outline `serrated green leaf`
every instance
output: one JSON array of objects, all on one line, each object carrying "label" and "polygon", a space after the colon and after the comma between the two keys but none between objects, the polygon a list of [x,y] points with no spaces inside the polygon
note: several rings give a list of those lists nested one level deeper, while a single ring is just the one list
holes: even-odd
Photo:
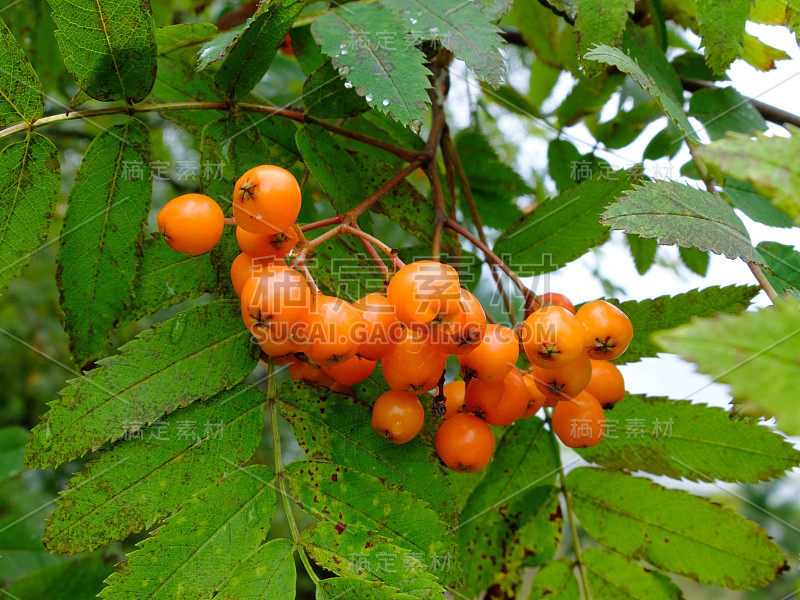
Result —
[{"label": "serrated green leaf", "polygon": [[[437,513],[425,502],[416,498],[402,488],[381,479],[342,467],[318,461],[299,461],[287,465],[285,473],[290,485],[291,494],[302,508],[318,520],[333,522],[341,528],[353,525],[365,528],[372,534],[385,538],[393,544],[423,555],[425,562],[430,563],[433,557],[451,552],[453,537]],[[455,570],[455,558],[450,565],[438,565],[432,573],[443,578],[452,577]]]},{"label": "serrated green leaf", "polygon": [[369,104],[405,125],[412,124],[412,128],[419,129],[429,101],[427,92],[429,72],[424,65],[425,59],[423,53],[414,46],[392,37],[392,44],[385,43],[379,33],[403,31],[403,26],[394,14],[377,4],[353,3],[349,6],[342,6],[323,15],[312,24],[312,33],[323,52],[331,58],[341,77],[351,82],[357,94],[364,97]]},{"label": "serrated green leaf", "polygon": [[[175,51],[158,57],[158,70],[155,83],[149,99],[160,102],[222,101],[223,97],[213,82],[213,77],[207,72],[195,72],[194,65],[195,52],[190,48]],[[223,118],[225,114],[221,111],[203,110],[192,110],[178,111],[170,110],[158,113],[164,118],[183,127],[196,136],[200,136],[203,126],[210,122]]]},{"label": "serrated green leaf", "polygon": [[294,545],[289,539],[273,539],[260,547],[242,563],[227,577],[214,596],[215,600],[294,600],[296,593],[296,567],[293,559]]},{"label": "serrated green leaf", "polygon": [[748,422],[732,420],[729,413],[721,408],[692,403],[688,401],[635,395],[629,395],[606,414],[608,433],[603,444],[577,451],[583,458],[606,467],[634,472],[639,470],[676,479],[685,478],[692,481],[758,482],[782,476],[784,472],[800,463],[800,453],[780,435],[763,426]]},{"label": "serrated green leaf", "polygon": [[[280,387],[278,398],[282,407],[281,413],[292,428],[298,441],[311,459],[328,460],[371,476],[384,478],[388,483],[398,486],[427,502],[441,514],[450,518],[454,517],[453,497],[446,484],[443,470],[432,456],[432,448],[418,438],[400,447],[374,434],[371,425],[371,412],[368,403],[357,403],[346,396],[306,384],[292,383]],[[372,402],[376,398],[365,398]]]},{"label": "serrated green leaf", "polygon": [[[381,582],[403,594],[422,599],[434,597],[440,598],[444,590],[432,572],[431,564],[427,564],[415,553],[385,541],[377,540],[365,529],[352,525],[342,528],[337,524],[326,520],[307,527],[302,533],[301,544],[316,563],[341,577],[352,577]],[[449,555],[431,559],[443,563],[449,559]]]},{"label": "serrated green leaf", "polygon": [[49,140],[37,133],[30,133],[25,141],[10,144],[0,151],[0,266],[0,291],[4,290],[10,280],[18,275],[47,234],[49,221],[55,207],[60,188],[60,171],[57,149]]},{"label": "serrated green leaf", "polygon": [[202,192],[218,201],[227,215],[230,211],[234,184],[248,169],[263,164],[272,164],[285,168],[290,167],[298,158],[295,141],[296,125],[271,115],[243,114],[238,117],[229,115],[204,126],[201,144],[201,166],[200,179]]},{"label": "serrated green leaf", "polygon": [[665,348],[697,364],[700,371],[712,376],[714,380],[731,385],[734,398],[749,413],[776,417],[780,428],[790,434],[800,433],[800,416],[795,399],[796,384],[800,369],[796,358],[800,355],[800,305],[795,299],[779,299],[773,307],[763,308],[756,312],[749,312],[737,317],[727,316],[698,320],[676,329],[657,334],[654,339]]},{"label": "serrated green leaf", "polygon": [[133,293],[122,317],[122,322],[131,322],[152,314],[159,310],[215,290],[217,286],[217,274],[213,266],[208,253],[195,256],[184,255],[169,248],[160,233],[144,239],[140,269]]},{"label": "serrated green leaf", "polygon": [[[596,44],[603,44],[614,47],[621,43],[628,19],[628,14],[634,11],[634,0],[574,0],[574,8],[577,12],[575,28],[579,53],[581,57]],[[603,68],[599,64],[589,61],[585,66],[589,75],[595,74]]]},{"label": "serrated green leaf", "polygon": [[496,21],[506,14],[511,8],[514,0],[477,0],[477,4],[480,5],[482,11],[490,21]]},{"label": "serrated green leaf", "polygon": [[600,213],[609,202],[633,186],[629,173],[622,171],[609,174],[606,178],[599,178],[585,181],[567,190],[557,197],[544,202],[510,227],[499,237],[493,249],[497,255],[510,257],[511,265],[520,275],[527,276],[551,272],[578,258],[590,249],[603,243],[608,239],[608,231],[600,222]]},{"label": "serrated green leaf", "polygon": [[381,4],[396,14],[401,22],[410,24],[404,27],[409,31],[411,39],[418,41],[435,41],[453,52],[456,58],[463,60],[478,78],[488,83],[497,90],[505,74],[505,66],[504,59],[499,50],[505,43],[499,34],[500,30],[490,22],[490,18],[485,15],[475,3],[455,0],[381,0]]},{"label": "serrated green leaf", "polygon": [[[628,49],[629,54],[606,45],[602,45],[594,48],[585,55],[585,59],[597,61],[614,66],[626,73],[643,89],[649,92],[665,113],[679,128],[687,138],[693,142],[698,143],[699,139],[683,109],[681,99],[676,96],[671,85],[671,81],[663,75],[664,71],[650,68],[652,58],[648,55],[632,46]],[[664,58],[661,68],[672,70]]]},{"label": "serrated green leaf", "polygon": [[273,474],[267,467],[255,465],[233,471],[229,476],[200,491],[149,538],[137,544],[138,549],[130,554],[119,570],[106,580],[107,586],[98,596],[109,600],[122,599],[172,600],[178,597],[195,598],[210,598],[234,568],[238,566],[252,553],[257,550],[269,531],[276,503]]},{"label": "serrated green leaf", "polygon": [[730,65],[741,53],[745,27],[750,11],[751,0],[730,0],[724,3],[713,0],[697,0],[697,14],[699,29],[705,51],[706,63],[717,73],[724,73]]},{"label": "serrated green leaf", "polygon": [[198,400],[205,399],[241,381],[257,364],[259,347],[249,342],[250,333],[242,326],[239,302],[222,300],[192,308],[142,333],[120,349],[119,354],[99,361],[99,366],[82,377],[71,380],[58,399],[48,404],[50,409],[34,429],[27,447],[26,464],[29,468],[42,468],[76,458],[157,419],[162,415]]},{"label": "serrated green leaf", "polygon": [[628,245],[635,264],[636,270],[640,275],[644,275],[654,263],[658,246],[657,240],[643,238],[633,235],[627,235],[625,238]]},{"label": "serrated green leaf", "polygon": [[750,183],[737,180],[731,177],[726,177],[724,194],[734,207],[745,213],[749,218],[769,226],[787,228],[793,225],[792,219],[777,208],[766,198],[757,192]]},{"label": "serrated green leaf", "polygon": [[562,537],[564,522],[559,502],[559,489],[552,486],[539,486],[526,492],[522,501],[535,507],[524,523],[519,528],[506,546],[506,552],[503,560],[505,565],[495,577],[495,585],[499,584],[501,588],[510,591],[521,581],[522,568],[526,566],[531,567],[543,565],[552,561]]},{"label": "serrated green leaf", "polygon": [[16,426],[11,426],[0,429],[0,482],[16,475],[23,469],[22,462],[23,464],[24,448],[29,436],[28,432],[24,428]]},{"label": "serrated green leaf", "polygon": [[761,242],[757,248],[767,263],[768,268],[765,274],[767,278],[780,295],[788,291],[800,289],[800,252],[796,251],[793,246],[782,245],[776,242]]},{"label": "serrated green leaf", "polygon": [[795,157],[800,153],[800,128],[786,125],[792,137],[757,135],[755,141],[748,135],[732,133],[722,139],[697,149],[703,160],[717,167],[722,171],[737,178],[749,181],[758,192],[769,198],[777,208],[793,219],[795,224],[800,224],[800,167]]},{"label": "serrated green leaf", "polygon": [[72,554],[101,547],[112,541],[124,539],[128,534],[146,529],[165,516],[196,492],[219,480],[235,465],[246,463],[254,454],[261,438],[264,396],[260,391],[241,385],[216,395],[207,401],[196,403],[126,437],[128,441],[116,445],[84,464],[83,470],[70,480],[68,489],[61,493],[56,510],[49,520],[44,539],[47,548],[52,552]]},{"label": "serrated green leaf", "polygon": [[186,47],[193,46],[207,41],[214,37],[218,31],[216,25],[209,23],[182,23],[180,24],[170,25],[157,28],[155,34],[158,55],[164,55]]},{"label": "serrated green leaf", "polygon": [[755,23],[774,25],[782,25],[786,24],[787,16],[786,14],[789,7],[786,2],[779,0],[755,0],[751,7],[749,20]]},{"label": "serrated green leaf", "polygon": [[324,64],[310,74],[303,85],[303,102],[309,115],[319,118],[339,118],[356,116],[370,109],[366,101],[351,88],[347,88],[329,61]]},{"label": "serrated green leaf", "polygon": [[550,562],[541,569],[534,578],[528,600],[580,600],[580,593],[578,582],[573,573],[574,566],[570,561],[561,559]]},{"label": "serrated green leaf", "polygon": [[57,27],[56,36],[66,68],[81,89],[94,99],[105,101],[123,100],[137,103],[148,95],[154,83],[156,72],[156,51],[155,28],[149,1],[140,0],[48,0],[53,10],[53,19]]},{"label": "serrated green leaf", "polygon": [[226,57],[227,52],[242,33],[246,26],[250,24],[253,19],[249,18],[245,24],[239,25],[222,32],[218,35],[204,44],[198,51],[196,57],[197,58],[196,71],[201,72],[207,68],[211,64],[222,60]]},{"label": "serrated green leaf", "polygon": [[657,600],[683,600],[682,590],[666,576],[656,571],[648,570],[618,554],[590,547],[583,554],[583,563],[587,570],[589,586],[595,600],[615,600],[622,598]]},{"label": "serrated green leaf", "polygon": [[756,69],[762,71],[767,71],[775,69],[775,61],[791,59],[790,55],[783,50],[776,48],[765,43],[759,38],[745,32],[743,42],[743,46],[741,58]]},{"label": "serrated green leaf", "polygon": [[50,565],[15,580],[13,584],[4,590],[5,594],[19,600],[33,600],[37,598],[46,597],[50,600],[71,600],[92,597],[103,588],[103,579],[113,571],[113,566],[103,555],[98,553],[72,561],[65,561]]},{"label": "serrated green leaf", "polygon": [[338,144],[331,134],[319,126],[307,124],[297,130],[296,140],[303,162],[328,196],[337,213],[344,213],[366,198],[369,194],[363,184],[360,170],[353,158]]},{"label": "serrated green leaf", "polygon": [[[433,204],[411,184],[407,181],[402,181],[388,192],[373,206],[371,210],[385,215],[404,230],[417,238],[420,242],[429,242],[432,238],[435,219]],[[395,175],[399,168],[395,168],[369,154],[359,152],[352,157],[361,171],[361,180],[370,195],[377,190]]]},{"label": "serrated green leaf", "polygon": [[304,7],[303,0],[279,0],[261,4],[253,17],[242,32],[226,50],[224,59],[215,76],[215,81],[227,98],[240,98],[249,92],[257,85],[269,68],[285,36],[289,31],[293,23]]},{"label": "serrated green leaf", "polygon": [[44,99],[41,82],[22,49],[2,19],[0,19],[0,128],[23,121],[29,123],[43,114],[44,108]]},{"label": "serrated green leaf", "polygon": [[[511,223],[521,217],[522,213],[514,202],[517,197],[533,192],[520,175],[502,161],[495,150],[485,138],[476,132],[466,131],[459,134],[454,142],[470,185],[471,190],[483,224],[503,230]],[[469,214],[465,206],[464,213]]]},{"label": "serrated green leaf", "polygon": [[677,74],[681,77],[703,81],[728,81],[729,77],[724,73],[718,74],[713,72],[708,66],[705,61],[705,56],[696,52],[688,51],[674,58],[671,63]]},{"label": "serrated green leaf", "polygon": [[712,140],[717,140],[723,138],[727,132],[737,132],[750,134],[756,131],[765,131],[767,127],[766,121],[750,102],[732,87],[718,89],[702,89],[693,93],[690,102],[689,115],[695,117],[704,125],[704,129]]},{"label": "serrated green leaf", "polygon": [[75,176],[64,221],[57,261],[60,304],[64,314],[64,327],[75,364],[82,365],[102,355],[107,339],[116,325],[123,317],[123,310],[131,297],[140,262],[143,227],[149,212],[152,192],[150,135],[145,123],[130,117],[124,124],[113,126],[103,131],[89,146]]},{"label": "serrated green leaf", "polygon": [[719,196],[673,181],[655,180],[641,183],[622,196],[603,213],[601,222],[611,229],[620,230],[647,238],[657,238],[661,245],[676,244],[683,247],[695,247],[702,251],[711,251],[731,259],[739,258],[761,264],[763,261],[751,244],[748,232],[732,208]]},{"label": "serrated green leaf", "polygon": [[509,544],[518,529],[534,516],[539,507],[532,499],[544,502],[545,498],[540,494],[525,494],[536,486],[554,484],[559,467],[558,446],[552,434],[546,430],[542,420],[532,417],[517,422],[498,443],[492,463],[487,467],[487,474],[471,495],[463,511],[457,532],[459,548],[464,566],[467,595],[475,595],[488,586],[504,564],[504,557]]},{"label": "serrated green leaf", "polygon": [[603,545],[632,558],[646,560],[655,566],[701,582],[736,589],[749,589],[767,584],[787,567],[784,555],[763,529],[734,512],[683,491],[664,488],[648,480],[602,469],[578,468],[567,476],[565,484],[571,495],[575,513],[585,531]]},{"label": "serrated green leaf", "polygon": [[345,577],[333,577],[322,580],[317,589],[316,600],[413,600],[412,596],[398,593],[395,589],[380,582],[366,581],[361,579]]},{"label": "serrated green leaf", "polygon": [[634,336],[626,352],[613,362],[620,364],[634,362],[646,357],[653,357],[665,350],[650,339],[654,332],[676,327],[689,322],[693,316],[706,317],[721,313],[738,314],[745,310],[760,290],[757,286],[733,286],[721,287],[713,286],[702,290],[695,290],[674,296],[662,296],[642,301],[628,301],[622,302],[612,299],[608,300],[617,306],[628,316],[634,327]]},{"label": "serrated green leaf", "polygon": [[686,267],[701,277],[705,277],[707,273],[710,262],[710,255],[706,252],[702,252],[696,248],[689,248],[679,247],[679,253],[682,261]]}]

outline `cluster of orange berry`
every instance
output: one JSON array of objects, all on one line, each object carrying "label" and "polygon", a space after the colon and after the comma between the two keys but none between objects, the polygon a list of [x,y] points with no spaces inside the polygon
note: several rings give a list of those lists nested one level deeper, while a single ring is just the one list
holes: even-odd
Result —
[{"label": "cluster of orange berry", "polygon": [[[370,377],[380,360],[382,374],[390,389],[376,400],[371,414],[374,431],[399,445],[415,438],[422,429],[425,414],[418,395],[437,389],[432,411],[442,419],[434,441],[438,455],[451,470],[468,473],[483,468],[490,460],[496,443],[490,425],[502,426],[535,414],[544,406],[553,406],[552,429],[570,447],[593,446],[601,441],[605,428],[603,408],[612,406],[625,395],[623,377],[610,361],[625,351],[633,335],[632,324],[619,309],[604,301],[588,302],[577,311],[563,294],[547,294],[538,299],[540,306],[516,329],[488,323],[480,301],[460,284],[458,273],[451,266],[427,259],[400,267],[389,280],[385,295],[371,292],[354,303],[313,291],[305,277],[283,261],[299,242],[294,227],[300,209],[301,192],[294,175],[281,168],[264,164],[245,173],[235,184],[232,207],[241,254],[232,262],[231,281],[241,300],[242,319],[265,355],[288,365],[292,378],[343,390]],[[190,254],[206,252],[220,240],[225,221],[221,210],[212,198],[190,193],[170,201],[158,215],[158,227],[172,248]],[[444,384],[445,363],[450,355],[457,355],[463,380]],[[533,368],[523,372],[517,366],[521,346]]]}]

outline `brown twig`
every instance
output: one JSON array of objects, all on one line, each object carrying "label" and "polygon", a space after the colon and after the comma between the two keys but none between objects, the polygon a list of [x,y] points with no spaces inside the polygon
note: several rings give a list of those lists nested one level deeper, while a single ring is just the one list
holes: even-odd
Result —
[{"label": "brown twig", "polygon": [[[378,267],[384,278],[384,282],[388,284],[389,278],[389,271],[387,266],[377,253],[373,244],[373,243],[362,237],[359,237],[367,252]],[[352,227],[357,230],[362,231],[356,223]]]},{"label": "brown twig", "polygon": [[353,208],[339,216],[340,221],[348,224],[355,223],[357,218],[372,206],[376,202],[425,162],[425,159],[418,157],[388,181],[375,192],[363,201]]}]

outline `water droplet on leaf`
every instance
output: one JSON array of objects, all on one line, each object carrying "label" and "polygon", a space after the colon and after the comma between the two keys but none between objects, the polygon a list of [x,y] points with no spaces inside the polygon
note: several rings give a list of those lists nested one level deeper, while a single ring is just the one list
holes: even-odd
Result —
[{"label": "water droplet on leaf", "polygon": [[365,97],[365,99],[369,102],[370,102],[374,99],[373,98],[372,94],[367,94]]},{"label": "water droplet on leaf", "polygon": [[384,99],[382,102],[383,107],[384,106],[388,106],[390,102],[388,99]]}]

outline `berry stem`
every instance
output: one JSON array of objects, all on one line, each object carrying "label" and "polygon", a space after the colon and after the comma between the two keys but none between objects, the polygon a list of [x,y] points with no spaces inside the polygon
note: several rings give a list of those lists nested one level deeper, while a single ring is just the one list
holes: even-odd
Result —
[{"label": "berry stem", "polygon": [[[377,253],[372,242],[360,236],[359,237],[367,252],[378,267],[382,274],[384,279],[384,282],[388,284],[389,278],[389,269]],[[354,223],[353,228],[361,231],[360,227]]]},{"label": "berry stem", "polygon": [[274,359],[270,357],[268,365],[268,381],[267,388],[268,403],[271,425],[275,471],[279,486],[278,491],[283,498],[283,503],[286,517],[297,551],[309,577],[315,585],[319,585],[320,579],[314,571],[309,559],[304,550],[299,544],[301,538],[299,529],[293,512],[284,471],[278,422],[279,411],[276,399],[275,366]]},{"label": "berry stem", "polygon": [[444,225],[467,239],[471,243],[482,251],[487,258],[503,270],[508,276],[520,291],[525,299],[526,307],[538,306],[542,306],[542,301],[533,291],[526,287],[522,281],[511,268],[490,249],[486,243],[482,241],[476,236],[452,219],[448,219]]},{"label": "berry stem", "polygon": [[[488,247],[487,239],[472,191],[462,162],[449,133],[449,129],[446,129],[443,138],[443,154],[450,159],[459,179],[467,206],[481,242]],[[497,265],[491,263],[490,270],[496,286],[503,300],[512,325],[515,325],[517,321],[513,305],[497,270]],[[446,167],[449,161],[445,160]],[[452,221],[456,219],[451,216]]]},{"label": "berry stem", "polygon": [[341,220],[341,215],[336,215],[338,216],[328,218],[307,224],[300,227],[301,231],[304,232],[332,225],[340,224]]},{"label": "berry stem", "polygon": [[430,93],[432,105],[433,118],[431,128],[426,145],[426,151],[431,158],[427,165],[427,173],[434,199],[435,221],[431,250],[432,258],[438,261],[441,255],[441,245],[445,222],[448,218],[436,160],[436,151],[440,144],[446,124],[446,116],[439,97],[434,89]]},{"label": "berry stem", "polygon": [[389,152],[408,162],[420,158],[421,154],[364,134],[346,129],[340,126],[309,116],[304,113],[280,107],[255,103],[239,103],[233,104],[227,101],[187,101],[185,102],[168,102],[138,105],[122,105],[62,113],[40,118],[31,123],[22,122],[0,130],[0,139],[15,133],[30,131],[43,126],[72,120],[89,119],[108,115],[123,114],[131,115],[139,113],[160,112],[183,110],[214,110],[224,112],[238,110],[276,116],[301,123],[313,123],[331,132]]}]

